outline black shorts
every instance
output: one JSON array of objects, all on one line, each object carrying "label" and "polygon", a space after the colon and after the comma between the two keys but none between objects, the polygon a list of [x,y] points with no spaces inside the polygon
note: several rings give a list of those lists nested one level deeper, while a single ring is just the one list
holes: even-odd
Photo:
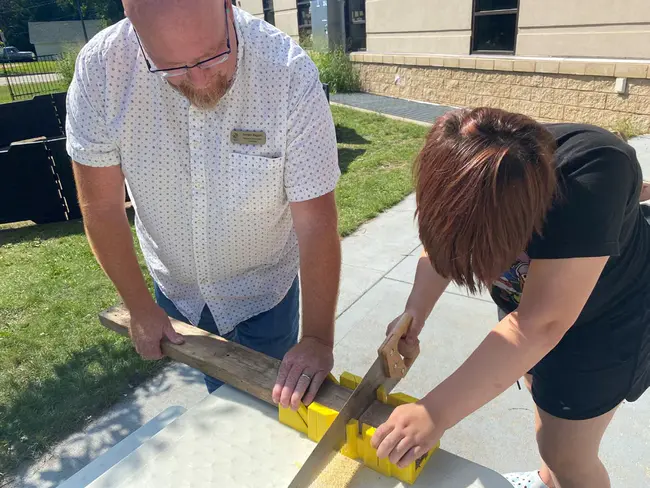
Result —
[{"label": "black shorts", "polygon": [[645,296],[632,313],[627,313],[616,326],[592,326],[588,323],[570,329],[558,345],[529,372],[533,376],[532,393],[535,404],[542,410],[556,417],[569,420],[584,420],[600,416],[614,409],[625,400],[632,402],[638,399],[650,385],[650,297]]}]

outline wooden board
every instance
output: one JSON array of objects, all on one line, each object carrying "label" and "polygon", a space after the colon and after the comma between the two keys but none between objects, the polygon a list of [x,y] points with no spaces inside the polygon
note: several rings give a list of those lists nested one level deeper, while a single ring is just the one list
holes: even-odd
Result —
[{"label": "wooden board", "polygon": [[[175,330],[184,336],[185,344],[176,345],[166,340],[162,341],[162,350],[165,355],[174,360],[186,364],[272,405],[272,392],[280,365],[280,361],[236,343],[227,340],[180,321],[170,318]],[[350,395],[350,391],[327,379],[317,394],[315,401],[327,407],[340,411]],[[123,306],[116,306],[101,313],[99,318],[102,325],[124,336],[128,336],[130,317],[128,310]],[[361,416],[361,421],[376,428],[387,420],[394,409],[377,401]]]}]

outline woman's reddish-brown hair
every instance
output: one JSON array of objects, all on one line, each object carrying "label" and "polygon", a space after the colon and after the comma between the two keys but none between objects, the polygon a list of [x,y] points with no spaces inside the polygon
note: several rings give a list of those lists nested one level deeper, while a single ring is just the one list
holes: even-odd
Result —
[{"label": "woman's reddish-brown hair", "polygon": [[486,286],[511,265],[519,254],[524,251],[534,233],[541,233],[545,216],[551,205],[556,188],[554,163],[555,141],[551,134],[539,123],[526,116],[489,108],[478,108],[471,110],[459,110],[448,113],[436,121],[415,164],[417,211],[420,238],[433,266],[439,274],[475,292],[482,286]]}]

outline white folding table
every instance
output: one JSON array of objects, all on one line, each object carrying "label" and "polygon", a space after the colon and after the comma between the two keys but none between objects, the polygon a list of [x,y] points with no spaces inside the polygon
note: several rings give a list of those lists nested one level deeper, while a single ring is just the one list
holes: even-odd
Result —
[{"label": "white folding table", "polygon": [[[94,488],[181,488],[185,487],[252,488],[286,488],[316,444],[303,435],[277,421],[277,409],[227,385],[220,388],[195,406],[169,422],[169,415],[163,425],[152,427],[148,424],[143,427],[154,434],[138,446],[133,446],[133,436],[126,439],[61,485],[60,488],[77,488],[83,486]],[[502,476],[489,469],[439,449],[424,468],[414,487],[457,488],[513,488]],[[406,485],[395,479],[385,477],[364,466],[355,477],[350,487],[392,488]]]}]

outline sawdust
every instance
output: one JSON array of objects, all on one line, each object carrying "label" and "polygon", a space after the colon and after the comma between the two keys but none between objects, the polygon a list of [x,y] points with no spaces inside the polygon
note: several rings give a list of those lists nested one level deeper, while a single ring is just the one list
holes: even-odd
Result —
[{"label": "sawdust", "polygon": [[332,460],[323,470],[318,477],[308,488],[347,488],[356,474],[364,465],[355,460],[349,458],[339,453]]}]

